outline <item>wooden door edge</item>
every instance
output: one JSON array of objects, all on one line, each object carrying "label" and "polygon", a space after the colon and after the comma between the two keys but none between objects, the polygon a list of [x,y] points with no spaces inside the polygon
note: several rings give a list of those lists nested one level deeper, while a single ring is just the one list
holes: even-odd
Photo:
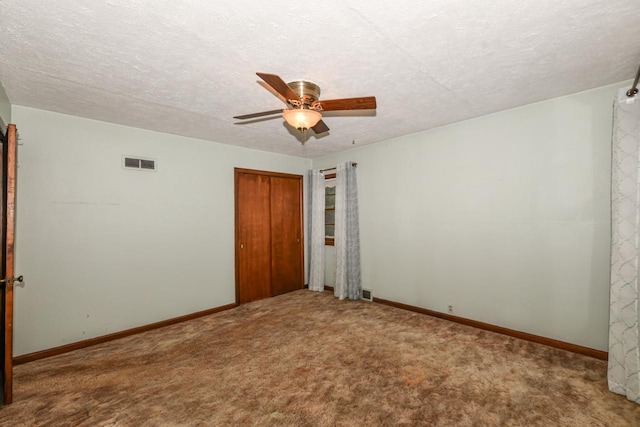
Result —
[{"label": "wooden door edge", "polygon": [[[4,165],[7,190],[3,204],[7,208],[3,214],[6,227],[3,240],[6,242],[6,250],[4,254],[5,270],[5,278],[14,276],[14,258],[13,254],[14,248],[15,208],[15,190],[17,148],[16,144],[17,132],[15,124],[9,124],[7,129],[6,142],[6,162]],[[4,385],[3,383],[4,391],[5,404],[12,404],[13,360],[13,306],[14,302],[13,287],[13,283],[7,282],[5,289],[5,322],[4,326],[5,330]],[[13,155],[8,155],[13,151]]]}]

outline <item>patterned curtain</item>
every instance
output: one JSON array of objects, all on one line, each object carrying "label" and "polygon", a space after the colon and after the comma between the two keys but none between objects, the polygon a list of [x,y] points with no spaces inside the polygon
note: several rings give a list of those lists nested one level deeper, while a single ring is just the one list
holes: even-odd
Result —
[{"label": "patterned curtain", "polygon": [[612,148],[612,232],[611,265],[610,321],[609,338],[608,381],[610,391],[624,395],[630,400],[640,403],[640,339],[638,301],[640,218],[640,99],[628,98],[625,89],[620,89],[614,105]]},{"label": "patterned curtain", "polygon": [[319,169],[310,171],[311,205],[311,225],[310,236],[311,236],[310,255],[309,289],[313,291],[324,292],[324,270],[325,234],[325,177]]},{"label": "patterned curtain", "polygon": [[347,162],[337,165],[336,176],[335,230],[334,245],[336,257],[336,270],[334,295],[340,299],[348,298],[354,300],[360,299],[362,291],[361,280],[358,204],[357,181],[356,169],[351,162]]}]

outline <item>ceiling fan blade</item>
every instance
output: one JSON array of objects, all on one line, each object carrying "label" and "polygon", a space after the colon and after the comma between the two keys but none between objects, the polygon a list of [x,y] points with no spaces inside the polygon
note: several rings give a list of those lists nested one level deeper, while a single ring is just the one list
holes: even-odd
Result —
[{"label": "ceiling fan blade", "polygon": [[372,109],[376,109],[377,105],[376,102],[376,98],[372,96],[372,97],[349,98],[328,100],[324,100],[318,101],[322,107],[322,110],[326,111],[345,110]]},{"label": "ceiling fan blade", "polygon": [[323,120],[320,120],[316,125],[311,128],[316,134],[324,133],[325,132],[329,131],[329,129],[327,125],[325,124]]},{"label": "ceiling fan blade", "polygon": [[235,116],[232,118],[242,120],[247,119],[265,116],[269,115],[278,114],[282,113],[283,109],[279,109],[277,110],[273,110],[255,113],[237,116]]},{"label": "ceiling fan blade", "polygon": [[261,73],[255,73],[268,84],[277,92],[287,100],[293,100],[300,101],[299,95],[294,92],[279,76],[273,74]]}]

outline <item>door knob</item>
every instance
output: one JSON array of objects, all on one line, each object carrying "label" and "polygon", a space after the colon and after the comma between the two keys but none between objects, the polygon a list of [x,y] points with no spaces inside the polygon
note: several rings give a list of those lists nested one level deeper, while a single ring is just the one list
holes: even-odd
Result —
[{"label": "door knob", "polygon": [[17,277],[4,279],[0,280],[0,283],[7,283],[12,284],[15,282],[23,283],[23,276],[21,275]]}]

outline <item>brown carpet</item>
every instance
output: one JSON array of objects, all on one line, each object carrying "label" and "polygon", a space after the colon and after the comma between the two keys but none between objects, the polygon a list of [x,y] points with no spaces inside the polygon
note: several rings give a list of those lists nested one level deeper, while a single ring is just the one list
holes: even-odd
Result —
[{"label": "brown carpet", "polygon": [[640,426],[640,406],[607,391],[605,362],[411,312],[367,302],[338,301],[329,295],[302,290],[195,320],[16,367],[13,405],[0,409],[0,425],[113,425],[117,426],[204,425],[351,426],[370,425],[481,426]]}]

